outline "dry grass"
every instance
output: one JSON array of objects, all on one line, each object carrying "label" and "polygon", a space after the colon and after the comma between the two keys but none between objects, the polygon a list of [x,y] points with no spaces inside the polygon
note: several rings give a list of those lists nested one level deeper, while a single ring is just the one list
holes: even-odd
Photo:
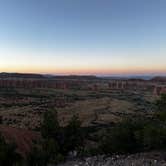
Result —
[{"label": "dry grass", "polygon": [[133,112],[132,112],[133,104],[127,101],[120,100],[108,98],[102,98],[100,99],[95,99],[83,101],[75,102],[77,103],[73,104],[67,108],[58,110],[58,114],[60,121],[61,125],[66,125],[68,121],[72,116],[74,114],[78,114],[82,122],[83,126],[88,126],[93,122],[98,122],[102,123],[115,122],[119,121],[121,118],[114,114],[117,113],[135,113]]}]

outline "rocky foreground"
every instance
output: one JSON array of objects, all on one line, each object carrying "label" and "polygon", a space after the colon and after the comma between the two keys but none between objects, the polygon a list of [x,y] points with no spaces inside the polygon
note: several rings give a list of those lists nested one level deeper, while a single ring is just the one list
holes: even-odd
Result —
[{"label": "rocky foreground", "polygon": [[150,153],[144,153],[129,155],[128,156],[124,155],[106,156],[99,156],[89,157],[81,159],[74,159],[58,165],[59,166],[166,166],[166,153],[164,152],[152,152]]}]

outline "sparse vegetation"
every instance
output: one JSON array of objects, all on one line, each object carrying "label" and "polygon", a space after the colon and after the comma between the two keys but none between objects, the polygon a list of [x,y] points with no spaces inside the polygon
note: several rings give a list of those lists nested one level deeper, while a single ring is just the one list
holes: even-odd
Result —
[{"label": "sparse vegetation", "polygon": [[107,131],[101,143],[101,147],[103,152],[106,153],[133,153],[141,151],[158,150],[166,150],[166,136],[165,115],[165,110],[166,106],[165,104],[166,100],[165,99],[165,95],[162,95],[160,99],[158,100],[156,105],[158,109],[154,115],[154,119],[156,120],[156,114],[157,116],[157,124],[156,121],[145,118],[143,120],[139,119],[130,119],[122,121],[122,122],[111,129],[107,130]]},{"label": "sparse vegetation", "polygon": [[[41,134],[41,141],[34,143],[27,155],[26,158],[22,159],[13,157],[13,162],[8,166],[14,166],[20,164],[27,166],[47,166],[49,163],[55,165],[60,162],[65,160],[69,154],[83,156],[89,156],[101,154],[124,154],[135,153],[144,151],[159,150],[166,150],[166,110],[166,95],[162,95],[157,101],[155,105],[154,102],[155,98],[151,95],[140,92],[134,93],[131,91],[121,91],[117,90],[111,91],[107,89],[103,90],[93,91],[77,89],[71,90],[62,90],[38,88],[31,89],[17,88],[2,88],[0,95],[0,124],[3,125],[32,129],[37,133]],[[6,147],[7,150],[2,153],[1,151],[1,158],[6,155],[17,156],[17,148],[18,147],[4,143],[1,139],[1,147]],[[4,157],[2,162],[8,162]],[[6,152],[10,150],[10,153]]]},{"label": "sparse vegetation", "polygon": [[156,106],[157,110],[155,114],[157,119],[159,119],[161,121],[166,122],[166,94],[162,94],[160,98],[156,101]]},{"label": "sparse vegetation", "polygon": [[6,143],[6,142],[3,136],[0,135],[0,165],[5,166],[15,166],[19,165],[21,166],[21,163],[22,159],[20,155],[20,154],[17,153],[16,149],[16,145],[13,143]]}]

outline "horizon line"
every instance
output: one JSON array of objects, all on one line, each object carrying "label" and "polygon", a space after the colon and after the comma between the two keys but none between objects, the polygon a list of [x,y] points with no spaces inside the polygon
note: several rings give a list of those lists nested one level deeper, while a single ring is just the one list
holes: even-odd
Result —
[{"label": "horizon line", "polygon": [[135,76],[166,76],[166,73],[119,73],[105,74],[107,73],[103,74],[99,74],[101,73],[97,74],[93,73],[89,74],[87,73],[83,74],[79,73],[70,73],[72,74],[68,73],[45,73],[29,72],[7,72],[3,71],[1,72],[0,73],[0,74],[4,74],[2,73],[7,74],[34,74],[43,75],[58,76],[90,76],[105,77],[112,77],[110,76],[115,77],[113,76],[117,77],[120,76],[118,77]]}]

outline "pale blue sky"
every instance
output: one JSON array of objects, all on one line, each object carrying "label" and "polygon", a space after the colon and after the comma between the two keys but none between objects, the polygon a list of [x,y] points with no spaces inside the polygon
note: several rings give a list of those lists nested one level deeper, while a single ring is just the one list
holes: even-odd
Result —
[{"label": "pale blue sky", "polygon": [[89,74],[136,73],[166,73],[166,12],[166,0],[0,0],[0,71],[21,72],[29,72],[52,73],[56,74],[63,73],[70,74],[74,73]]}]

